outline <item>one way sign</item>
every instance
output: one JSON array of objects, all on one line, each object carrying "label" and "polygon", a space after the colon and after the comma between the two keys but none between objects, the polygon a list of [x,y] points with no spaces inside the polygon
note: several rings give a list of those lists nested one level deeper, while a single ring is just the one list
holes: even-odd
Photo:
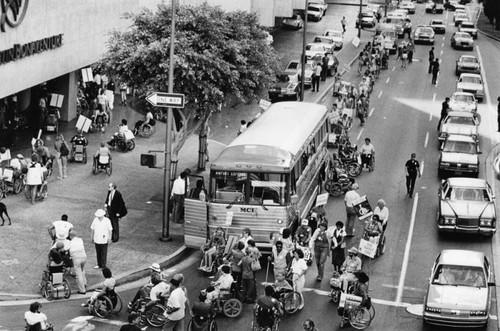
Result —
[{"label": "one way sign", "polygon": [[184,108],[184,102],[185,98],[184,94],[169,93],[157,92],[153,92],[146,97],[147,101],[154,106],[161,107]]}]

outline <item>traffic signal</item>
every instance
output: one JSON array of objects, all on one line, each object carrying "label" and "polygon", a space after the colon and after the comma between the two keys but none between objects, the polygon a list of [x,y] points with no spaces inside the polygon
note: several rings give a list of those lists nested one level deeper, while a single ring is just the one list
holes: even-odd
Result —
[{"label": "traffic signal", "polygon": [[147,166],[150,168],[155,168],[156,166],[156,154],[141,154],[140,158],[140,162],[141,166]]}]

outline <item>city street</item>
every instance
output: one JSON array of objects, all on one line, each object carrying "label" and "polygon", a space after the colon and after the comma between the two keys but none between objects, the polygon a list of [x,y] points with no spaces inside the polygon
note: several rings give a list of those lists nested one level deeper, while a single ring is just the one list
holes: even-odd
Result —
[{"label": "city street", "polygon": [[[390,213],[385,254],[372,260],[364,259],[363,270],[370,276],[370,293],[377,313],[368,330],[436,330],[436,327],[426,326],[419,315],[409,313],[406,308],[418,312],[423,302],[432,265],[438,253],[444,249],[464,249],[482,251],[495,266],[498,279],[498,233],[492,238],[458,235],[438,235],[436,223],[438,200],[437,192],[440,182],[437,174],[439,153],[436,127],[438,123],[442,102],[454,92],[456,83],[455,62],[461,54],[475,54],[482,63],[482,76],[485,83],[486,98],[477,107],[482,120],[479,129],[481,150],[479,178],[487,178],[498,198],[500,190],[491,166],[494,157],[491,153],[500,141],[500,135],[497,131],[496,102],[500,88],[500,77],[497,72],[500,67],[500,44],[480,34],[472,51],[453,50],[450,45],[450,37],[456,29],[453,24],[453,15],[449,12],[439,15],[425,14],[424,4],[416,4],[417,12],[411,16],[413,28],[434,18],[443,19],[446,23],[446,35],[436,35],[435,54],[441,61],[441,70],[437,85],[431,85],[431,75],[427,73],[429,45],[416,45],[413,63],[403,70],[395,55],[391,56],[388,70],[382,70],[370,98],[369,118],[364,126],[360,126],[357,117],[350,132],[350,141],[360,147],[368,136],[376,150],[376,166],[373,172],[364,171],[356,180],[360,187],[358,193],[367,197],[373,208],[378,199],[385,199]],[[333,269],[329,261],[322,283],[316,281],[316,266],[311,266],[306,275],[305,308],[301,311],[281,319],[280,330],[301,330],[303,321],[307,318],[314,320],[318,330],[340,330],[336,304],[327,296],[330,290],[329,279]],[[104,321],[90,316],[80,305],[82,298],[44,303],[43,310],[58,330],[116,330],[127,321],[125,309],[118,315]],[[232,115],[214,114],[210,144],[211,158],[215,158],[221,148],[232,140],[231,132],[236,133],[239,110],[248,119],[259,110],[256,105],[236,105],[227,110]],[[345,39],[350,41],[357,33],[354,23],[358,7],[352,6],[330,5],[327,14],[322,21],[308,23],[307,42],[328,29],[341,30],[340,20],[344,15],[349,23]],[[197,270],[201,256],[200,251],[194,253],[167,271],[171,275],[181,271],[185,276],[190,301],[197,301],[199,291],[211,282]],[[283,56],[284,67],[291,60],[301,58],[302,31],[278,30],[274,34],[274,48]],[[0,330],[23,330],[22,314],[29,306],[27,301],[9,305],[0,304]],[[405,178],[405,163],[414,151],[421,166],[422,177],[417,179],[415,194],[411,199],[406,195]],[[249,330],[252,317],[252,306],[246,304],[242,315],[236,319],[216,318],[219,330]],[[330,225],[346,219],[343,197],[329,198],[326,209]],[[125,305],[147,279],[121,286],[118,291]],[[497,294],[500,284],[496,283],[487,330],[498,330]],[[306,90],[306,99],[331,107],[334,100],[330,92],[325,95]],[[346,72],[342,79],[358,84],[359,78],[356,61],[350,71]],[[358,246],[363,227],[360,221],[356,223],[356,237],[347,239],[347,247]],[[267,278],[265,265],[258,275],[258,284],[275,281],[271,273]],[[135,170],[140,171],[137,155],[123,157],[124,161],[134,163]],[[141,187],[155,180],[148,179],[145,183],[133,177],[128,185]],[[471,18],[477,16],[477,2],[469,6]],[[188,146],[195,154],[197,140],[191,139]],[[330,81],[320,83],[320,92],[324,92]],[[370,36],[372,32],[362,30],[362,40]],[[145,208],[137,202],[131,203],[134,209]],[[103,200],[90,196],[93,203]],[[263,293],[263,286],[258,286],[259,295]],[[162,140],[156,137],[155,144],[160,145]]]}]

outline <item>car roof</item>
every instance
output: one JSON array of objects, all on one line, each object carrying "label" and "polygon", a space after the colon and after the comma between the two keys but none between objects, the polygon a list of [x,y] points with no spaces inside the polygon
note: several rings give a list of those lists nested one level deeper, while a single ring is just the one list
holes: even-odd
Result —
[{"label": "car roof", "polygon": [[472,93],[466,92],[457,91],[453,93],[452,96],[452,97],[456,95],[475,96]]},{"label": "car roof", "polygon": [[439,262],[441,264],[448,265],[467,266],[471,266],[483,268],[484,258],[484,253],[482,252],[466,250],[453,250],[443,250],[440,255]]},{"label": "car roof", "polygon": [[462,21],[461,23],[462,25],[466,24],[470,24],[475,26],[474,22],[470,21]]},{"label": "car roof", "polygon": [[486,188],[488,187],[487,182],[485,179],[478,178],[458,177],[451,177],[447,179],[448,183],[453,187],[453,186],[460,187],[471,187],[482,188]]},{"label": "car roof", "polygon": [[461,55],[459,58],[459,59],[464,58],[469,58],[473,59],[471,58],[478,60],[478,58],[476,56],[472,55]]},{"label": "car roof", "polygon": [[474,114],[470,112],[464,111],[449,111],[448,114],[448,116],[459,117],[474,117]]},{"label": "car roof", "polygon": [[459,76],[462,77],[466,77],[481,78],[481,75],[477,74],[469,73],[463,73]]},{"label": "car roof", "polygon": [[446,139],[446,140],[464,142],[476,142],[476,138],[475,140],[472,136],[465,135],[455,134],[450,134]]}]

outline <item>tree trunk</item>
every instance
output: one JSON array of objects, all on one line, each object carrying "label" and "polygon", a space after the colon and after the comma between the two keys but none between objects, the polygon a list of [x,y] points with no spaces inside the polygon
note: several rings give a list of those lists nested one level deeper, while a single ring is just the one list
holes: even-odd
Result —
[{"label": "tree trunk", "polygon": [[198,161],[198,165],[197,167],[198,171],[202,171],[206,169],[206,161],[207,163],[209,158],[208,149],[208,138],[210,130],[209,126],[208,125],[209,117],[201,124],[199,134],[199,142]]}]

